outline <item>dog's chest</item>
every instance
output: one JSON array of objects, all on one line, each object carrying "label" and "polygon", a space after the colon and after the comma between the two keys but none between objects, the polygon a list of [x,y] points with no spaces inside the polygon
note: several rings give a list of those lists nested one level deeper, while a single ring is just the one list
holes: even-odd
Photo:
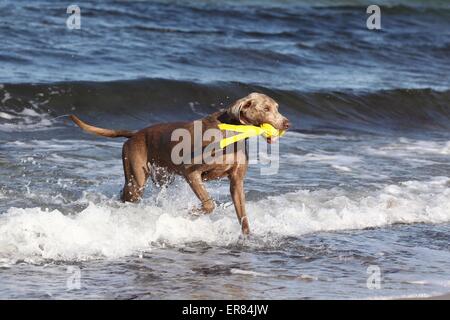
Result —
[{"label": "dog's chest", "polygon": [[220,163],[216,162],[209,164],[204,164],[201,169],[202,171],[202,178],[205,180],[210,180],[219,179],[228,176],[231,171],[238,166],[247,166],[248,164],[247,157],[245,151],[238,151],[233,153],[228,154],[224,154],[220,159]]}]

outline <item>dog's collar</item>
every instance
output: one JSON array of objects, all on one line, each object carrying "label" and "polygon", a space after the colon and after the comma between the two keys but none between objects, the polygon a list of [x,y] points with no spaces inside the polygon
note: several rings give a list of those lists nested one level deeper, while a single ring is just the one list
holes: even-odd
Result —
[{"label": "dog's collar", "polygon": [[276,137],[280,137],[284,135],[285,131],[275,129],[271,124],[265,123],[259,126],[247,125],[235,125],[222,123],[218,125],[219,130],[224,130],[237,132],[241,133],[230,137],[224,138],[220,141],[220,148],[223,148],[231,144],[244,139],[254,136],[262,135],[266,138]]}]

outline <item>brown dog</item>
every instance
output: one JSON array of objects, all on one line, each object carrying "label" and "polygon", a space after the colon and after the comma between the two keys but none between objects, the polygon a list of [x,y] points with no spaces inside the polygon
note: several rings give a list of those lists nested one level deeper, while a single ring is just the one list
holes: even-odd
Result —
[{"label": "brown dog", "polygon": [[[193,138],[190,143],[194,148],[195,155],[195,122],[182,122],[157,124],[136,132],[124,130],[113,130],[94,127],[83,122],[72,114],[71,119],[81,128],[88,132],[107,137],[123,137],[130,138],[124,143],[122,155],[125,178],[125,182],[121,197],[123,201],[135,202],[141,198],[148,178],[151,177],[154,183],[164,184],[169,182],[174,173],[183,176],[201,202],[201,207],[195,211],[206,213],[211,213],[215,207],[215,203],[210,197],[204,185],[204,181],[228,177],[230,181],[230,189],[231,195],[243,234],[249,234],[249,225],[245,209],[245,198],[243,183],[249,162],[244,148],[232,148],[231,153],[227,147],[220,155],[223,161],[208,163],[204,161],[176,163],[172,160],[174,147],[180,142],[173,140],[173,135],[176,129],[183,129]],[[220,123],[258,125],[268,123],[279,130],[285,130],[289,128],[289,121],[278,112],[278,104],[271,98],[261,93],[252,93],[237,101],[228,108],[214,113],[202,119],[198,120],[197,124],[201,124],[201,132],[202,140],[199,146],[203,149],[213,141],[205,141],[203,134],[209,129],[217,129]],[[267,138],[268,143],[274,143],[274,138]],[[188,158],[193,158],[191,153]]]}]

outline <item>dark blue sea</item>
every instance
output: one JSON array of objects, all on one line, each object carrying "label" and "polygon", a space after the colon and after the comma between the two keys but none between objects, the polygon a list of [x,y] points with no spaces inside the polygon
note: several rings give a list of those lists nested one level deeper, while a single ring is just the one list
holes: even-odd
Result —
[{"label": "dark blue sea", "polygon": [[[368,30],[366,9],[372,2],[360,0],[272,1],[111,1],[0,1],[0,299],[365,299],[432,296],[450,292],[450,3],[446,1],[376,1],[381,9],[381,30]],[[213,214],[194,218],[188,210],[199,203],[182,178],[167,188],[149,186],[140,204],[122,204],[118,196],[123,183],[121,149],[124,139],[106,139],[85,134],[64,116],[73,113],[93,124],[110,128],[139,129],[155,123],[197,119],[227,106],[235,100],[254,91],[266,93],[279,103],[281,112],[292,121],[292,129],[279,141],[280,161],[277,175],[260,175],[260,165],[250,165],[245,186],[252,237],[243,239],[231,202],[227,180],[207,184],[218,205]],[[81,11],[80,29],[67,29],[67,5],[76,3]]]}]

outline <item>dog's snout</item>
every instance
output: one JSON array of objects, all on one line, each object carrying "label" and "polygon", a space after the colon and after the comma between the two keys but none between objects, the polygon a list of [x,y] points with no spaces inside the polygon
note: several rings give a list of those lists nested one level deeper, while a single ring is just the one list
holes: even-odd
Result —
[{"label": "dog's snout", "polygon": [[291,125],[289,121],[289,119],[288,121],[287,119],[283,121],[283,129],[285,130],[289,129],[290,125]]}]

